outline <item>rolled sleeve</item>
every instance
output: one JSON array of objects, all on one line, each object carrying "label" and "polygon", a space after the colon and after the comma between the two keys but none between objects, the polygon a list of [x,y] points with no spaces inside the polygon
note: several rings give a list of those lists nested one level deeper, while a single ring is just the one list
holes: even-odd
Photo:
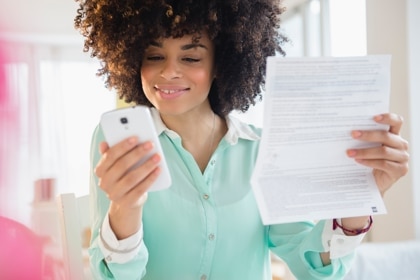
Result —
[{"label": "rolled sleeve", "polygon": [[[332,230],[332,221],[327,220],[323,220],[316,223],[307,222],[273,225],[269,227],[269,238],[271,251],[286,262],[294,275],[298,279],[342,279],[349,270],[354,260],[354,250],[364,236],[347,236],[340,230]],[[324,265],[321,260],[320,253],[325,252],[332,252],[334,258],[329,265]]]},{"label": "rolled sleeve", "polygon": [[359,246],[363,239],[366,234],[367,233],[363,233],[355,236],[349,236],[344,233],[341,228],[337,228],[333,231],[333,222],[334,221],[330,220],[325,221],[325,222],[322,234],[322,242],[325,252],[330,252],[330,258],[335,259],[340,258],[353,253],[357,246]]},{"label": "rolled sleeve", "polygon": [[108,214],[107,214],[104,219],[99,235],[100,235],[98,242],[99,247],[104,256],[107,263],[117,263],[121,264],[126,263],[134,258],[139,252],[140,248],[143,238],[143,232],[142,227],[139,231],[127,238],[122,240],[118,240],[110,226]]}]

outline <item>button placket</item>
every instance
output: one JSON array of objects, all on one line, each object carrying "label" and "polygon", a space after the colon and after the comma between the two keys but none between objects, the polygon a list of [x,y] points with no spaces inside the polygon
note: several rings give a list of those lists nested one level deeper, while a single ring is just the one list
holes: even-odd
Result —
[{"label": "button placket", "polygon": [[[209,193],[210,185],[207,185],[208,189],[204,191],[201,195],[201,199],[204,211],[204,215],[206,222],[206,245],[204,254],[203,261],[200,273],[201,277],[200,279],[208,279],[209,272],[210,272],[213,259],[214,255],[214,252],[216,244],[215,239],[216,241],[217,227],[217,221],[216,212],[213,204],[211,200],[211,193]],[[210,174],[208,172],[207,176]]]},{"label": "button placket", "polygon": [[211,186],[213,178],[214,171],[214,167],[216,162],[215,155],[213,155],[203,175],[206,184],[206,188],[201,190],[204,192],[202,194],[202,198],[205,200],[209,200],[211,191]]},{"label": "button placket", "polygon": [[214,154],[208,163],[208,164],[202,178],[205,181],[201,181],[202,183],[197,185],[197,189],[200,191],[199,197],[204,211],[203,216],[206,225],[205,232],[203,232],[204,241],[206,244],[204,249],[200,271],[197,277],[204,280],[209,279],[209,273],[210,273],[214,256],[214,252],[216,245],[217,223],[216,210],[214,207],[212,196],[212,181],[216,163],[215,156],[216,158],[216,154]]}]

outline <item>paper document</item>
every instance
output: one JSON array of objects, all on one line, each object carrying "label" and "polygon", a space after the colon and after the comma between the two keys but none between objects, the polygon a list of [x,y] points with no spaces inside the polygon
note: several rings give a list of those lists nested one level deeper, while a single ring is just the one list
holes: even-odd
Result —
[{"label": "paper document", "polygon": [[314,58],[297,58],[269,57],[267,62],[266,91],[265,95],[263,132],[257,162],[251,181],[262,219],[264,224],[270,224],[380,214],[387,213],[384,204],[376,185],[371,169],[357,163],[346,155],[346,150],[352,148],[361,148],[375,145],[352,139],[351,130],[389,130],[388,126],[380,125],[373,121],[373,115],[389,112],[390,82],[390,55],[375,55],[373,56],[336,58],[332,57]]}]

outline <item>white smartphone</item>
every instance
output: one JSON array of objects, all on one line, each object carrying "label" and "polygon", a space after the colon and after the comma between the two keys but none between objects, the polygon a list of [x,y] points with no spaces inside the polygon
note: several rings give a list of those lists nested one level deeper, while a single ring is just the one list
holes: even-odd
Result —
[{"label": "white smartphone", "polygon": [[131,136],[137,136],[140,142],[152,141],[155,147],[137,164],[142,164],[153,154],[158,153],[161,157],[160,167],[161,172],[149,191],[156,191],[165,189],[170,187],[171,183],[171,179],[168,167],[163,153],[149,108],[141,105],[108,111],[101,115],[100,125],[104,134],[105,139],[110,147]]}]

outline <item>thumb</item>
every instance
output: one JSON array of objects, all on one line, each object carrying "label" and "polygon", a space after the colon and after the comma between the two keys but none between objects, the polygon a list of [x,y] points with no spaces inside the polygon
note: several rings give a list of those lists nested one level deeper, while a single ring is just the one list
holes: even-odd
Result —
[{"label": "thumb", "polygon": [[108,144],[105,142],[101,142],[99,145],[99,151],[101,155],[106,152],[109,148]]}]

